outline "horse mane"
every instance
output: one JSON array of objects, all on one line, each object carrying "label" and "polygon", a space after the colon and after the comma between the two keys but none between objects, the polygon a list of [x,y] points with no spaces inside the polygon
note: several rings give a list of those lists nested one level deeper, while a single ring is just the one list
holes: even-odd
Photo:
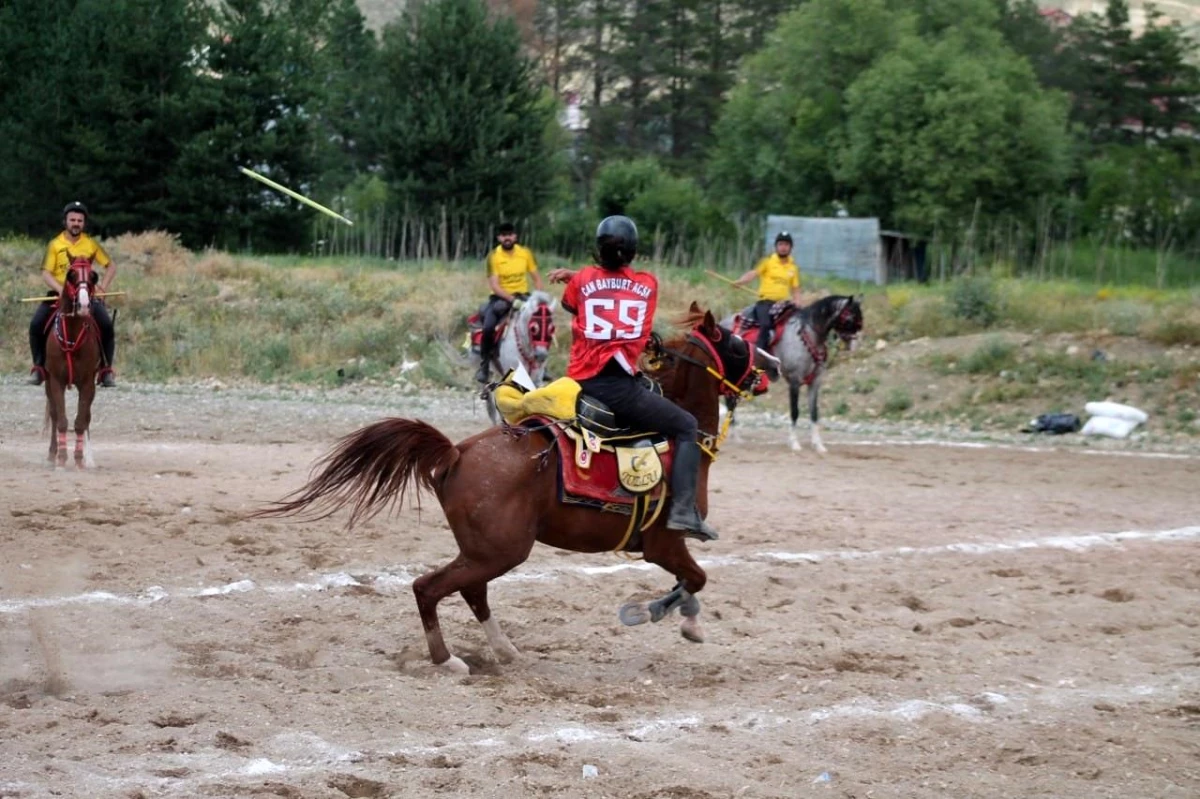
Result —
[{"label": "horse mane", "polygon": [[[688,343],[688,334],[700,325],[705,320],[706,310],[697,308],[693,303],[693,308],[676,316],[671,319],[672,327],[684,331],[664,340],[660,339],[662,348],[678,350]],[[666,384],[673,378],[678,364],[678,360],[661,357],[654,350],[658,349],[652,343],[643,354],[640,360],[639,367],[661,384]]]}]

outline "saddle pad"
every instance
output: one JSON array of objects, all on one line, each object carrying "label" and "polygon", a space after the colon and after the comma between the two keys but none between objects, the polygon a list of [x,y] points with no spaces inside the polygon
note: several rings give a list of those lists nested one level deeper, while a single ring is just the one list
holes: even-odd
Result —
[{"label": "saddle pad", "polygon": [[[589,465],[583,469],[576,463],[575,454],[577,443],[570,437],[551,419],[543,417],[533,417],[525,420],[525,424],[538,425],[553,437],[559,453],[560,498],[563,502],[599,506],[612,505],[621,512],[628,513],[635,500],[635,495],[620,485],[617,455],[611,448],[606,447],[591,455]],[[653,490],[654,495],[662,496],[668,483],[674,450],[662,448],[648,447],[645,451],[655,453],[661,463],[663,479]]]}]

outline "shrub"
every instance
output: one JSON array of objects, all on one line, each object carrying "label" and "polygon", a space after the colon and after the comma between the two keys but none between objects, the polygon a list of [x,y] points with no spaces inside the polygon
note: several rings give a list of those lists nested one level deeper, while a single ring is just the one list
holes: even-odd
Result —
[{"label": "shrub", "polygon": [[1012,344],[998,338],[990,338],[976,349],[961,359],[959,369],[963,372],[970,374],[997,374],[1002,370],[1016,365],[1016,349]]},{"label": "shrub", "polygon": [[979,277],[958,279],[952,286],[949,295],[952,312],[957,318],[974,323],[986,328],[992,326],[999,317],[999,306],[995,285],[991,279]]}]

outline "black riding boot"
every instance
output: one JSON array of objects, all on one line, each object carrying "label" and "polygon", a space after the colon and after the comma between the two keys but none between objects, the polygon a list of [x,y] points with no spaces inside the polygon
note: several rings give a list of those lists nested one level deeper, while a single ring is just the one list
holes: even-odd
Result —
[{"label": "black riding boot", "polygon": [[671,473],[671,505],[666,527],[672,530],[685,530],[687,536],[703,541],[710,541],[718,539],[718,533],[703,520],[697,507],[696,500],[700,461],[703,452],[695,441],[676,442],[676,450]]},{"label": "black riding boot", "polygon": [[100,386],[108,388],[115,387],[116,385],[113,369],[115,356],[115,330],[113,320],[106,307],[98,305],[94,313],[100,332],[103,361],[100,377]]},{"label": "black riding boot", "polygon": [[490,367],[493,355],[492,354],[493,348],[489,340],[489,331],[485,331],[480,347],[480,353],[481,363],[476,373],[475,378],[477,382],[487,384],[490,380]]}]

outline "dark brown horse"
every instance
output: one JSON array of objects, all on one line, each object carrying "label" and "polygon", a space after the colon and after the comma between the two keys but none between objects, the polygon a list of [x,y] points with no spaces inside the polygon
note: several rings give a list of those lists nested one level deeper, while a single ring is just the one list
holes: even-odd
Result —
[{"label": "dark brown horse", "polygon": [[[351,505],[350,526],[402,501],[406,490],[424,488],[436,494],[461,551],[453,561],[416,579],[413,588],[433,663],[456,673],[468,673],[468,665],[449,651],[440,629],[436,606],[444,597],[459,591],[484,629],[493,651],[505,663],[518,654],[491,614],[487,597],[488,583],[526,561],[536,541],[570,551],[596,553],[619,548],[629,524],[629,516],[560,502],[554,453],[544,435],[519,428],[494,427],[456,444],[424,421],[393,418],[376,422],[347,436],[316,465],[319,472],[301,489],[253,516],[303,515],[320,519]],[[646,367],[661,384],[665,395],[696,416],[702,434],[717,442],[718,408],[721,393],[743,393],[758,379],[749,347],[693,304],[686,335],[647,349],[654,361]],[[681,533],[665,529],[665,513],[643,534],[643,557],[677,577],[678,585],[665,596],[652,602],[631,604],[622,608],[621,618],[627,625],[659,620],[678,607],[684,617],[682,634],[691,641],[703,641],[696,595],[705,585],[706,575],[690,554]],[[707,513],[708,459],[701,464],[697,498],[701,514]]]},{"label": "dark brown horse", "polygon": [[74,427],[76,438],[74,457],[76,468],[94,468],[88,429],[91,419],[91,408],[95,395],[97,374],[100,367],[101,345],[99,328],[90,311],[97,280],[90,261],[80,258],[71,264],[47,333],[46,364],[46,426],[50,428],[49,461],[51,465],[66,467],[67,439],[66,389],[73,385],[79,393]]}]

